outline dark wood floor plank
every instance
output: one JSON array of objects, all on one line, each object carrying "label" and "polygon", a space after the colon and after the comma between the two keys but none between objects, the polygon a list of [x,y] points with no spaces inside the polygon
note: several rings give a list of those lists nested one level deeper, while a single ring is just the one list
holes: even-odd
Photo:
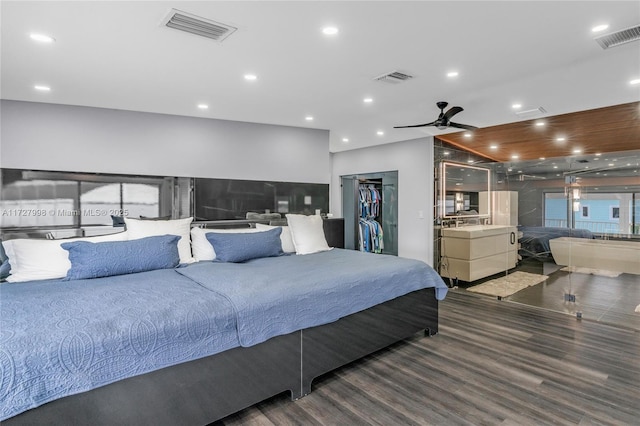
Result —
[{"label": "dark wood floor plank", "polygon": [[328,425],[554,425],[625,425],[640,424],[640,331],[589,320],[579,320],[574,316],[472,294],[462,289],[450,292],[440,306],[440,333],[432,337],[415,336],[315,380],[311,395],[294,402],[283,396],[273,398],[227,418],[218,424],[233,425],[309,424]]}]

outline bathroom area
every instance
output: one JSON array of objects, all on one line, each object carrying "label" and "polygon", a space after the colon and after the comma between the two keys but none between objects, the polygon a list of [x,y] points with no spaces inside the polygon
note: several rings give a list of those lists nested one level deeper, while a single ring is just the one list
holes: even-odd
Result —
[{"label": "bathroom area", "polygon": [[543,159],[536,161],[496,162],[436,139],[434,154],[435,163],[434,248],[434,266],[452,290],[561,312],[576,318],[621,325],[640,331],[640,205],[640,178],[631,161],[640,161],[640,153],[625,153],[631,170],[618,170],[614,179],[608,178],[614,171],[594,170],[591,159]]}]

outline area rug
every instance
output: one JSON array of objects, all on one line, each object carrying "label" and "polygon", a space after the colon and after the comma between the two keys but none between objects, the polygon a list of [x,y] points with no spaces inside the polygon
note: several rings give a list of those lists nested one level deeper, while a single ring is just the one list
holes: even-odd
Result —
[{"label": "area rug", "polygon": [[506,276],[491,280],[481,284],[468,288],[467,291],[469,291],[494,296],[501,298],[509,296],[523,289],[540,283],[548,279],[548,276],[516,271]]},{"label": "area rug", "polygon": [[620,272],[612,271],[599,269],[595,269],[583,267],[569,266],[564,267],[560,270],[566,272],[588,274],[609,277],[617,277],[622,273]]}]

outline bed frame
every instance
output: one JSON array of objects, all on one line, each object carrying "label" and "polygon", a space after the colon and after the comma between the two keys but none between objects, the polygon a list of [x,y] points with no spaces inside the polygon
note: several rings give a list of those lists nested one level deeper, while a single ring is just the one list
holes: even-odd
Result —
[{"label": "bed frame", "polygon": [[419,290],[343,318],[335,322],[272,338],[265,342],[251,347],[239,347],[208,357],[184,363],[120,381],[86,392],[56,400],[3,421],[4,426],[27,425],[86,425],[203,425],[225,417],[277,394],[288,391],[294,400],[310,394],[314,378],[422,331],[431,336],[438,332],[438,305],[434,288]]}]

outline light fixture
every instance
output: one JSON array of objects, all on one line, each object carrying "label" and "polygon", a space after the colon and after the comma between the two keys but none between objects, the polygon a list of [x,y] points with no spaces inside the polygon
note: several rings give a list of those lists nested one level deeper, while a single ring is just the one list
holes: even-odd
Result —
[{"label": "light fixture", "polygon": [[593,27],[592,27],[591,31],[595,33],[596,32],[600,32],[605,30],[610,26],[607,24],[601,24]]},{"label": "light fixture", "polygon": [[464,137],[469,138],[473,135],[472,134],[471,132],[465,132],[463,135]]},{"label": "light fixture", "polygon": [[514,103],[513,105],[512,103],[512,108],[514,109],[518,109],[522,108],[522,104],[518,103]]},{"label": "light fixture", "polygon": [[456,77],[460,74],[456,71],[451,71],[447,73],[447,77],[451,78]]},{"label": "light fixture", "polygon": [[39,91],[48,92],[52,89],[48,86],[40,85],[35,85],[34,88],[35,89]]},{"label": "light fixture", "polygon": [[305,119],[307,121],[313,121],[314,119],[314,117],[312,116],[306,116]]},{"label": "light fixture", "polygon": [[328,27],[324,27],[322,30],[322,33],[326,35],[334,35],[338,34],[339,31],[337,27],[329,26]]},{"label": "light fixture", "polygon": [[468,162],[466,163],[472,164],[470,163],[474,163],[474,160],[470,159],[466,161]]},{"label": "light fixture", "polygon": [[253,81],[257,80],[257,76],[254,74],[245,74],[244,76],[245,80],[252,81]]},{"label": "light fixture", "polygon": [[492,150],[497,150],[498,146],[494,144],[493,144],[488,147]]},{"label": "light fixture", "polygon": [[510,157],[513,159],[518,159],[519,157],[519,155],[515,154]]},{"label": "light fixture", "polygon": [[31,33],[33,34],[30,34],[30,38],[35,41],[46,43],[52,43],[56,40],[52,37],[47,35],[35,33]]},{"label": "light fixture", "polygon": [[364,98],[363,101],[365,103],[372,103],[373,101],[374,100],[370,97],[366,97],[368,98]]},{"label": "light fixture", "polygon": [[581,149],[573,149],[573,151],[571,151],[575,154],[579,154],[583,152],[582,151]]},{"label": "light fixture", "polygon": [[545,157],[539,157],[539,160],[544,160],[547,158]]},{"label": "light fixture", "polygon": [[375,133],[378,133],[376,134],[380,136],[384,135],[384,132],[380,130]]},{"label": "light fixture", "polygon": [[557,137],[556,140],[558,142],[562,142],[566,141],[566,138],[564,137]]},{"label": "light fixture", "polygon": [[546,123],[543,121],[537,121],[536,120],[535,125],[539,127],[545,126]]},{"label": "light fixture", "polygon": [[342,142],[346,143],[349,142],[349,139],[345,137],[346,138],[342,138]]},{"label": "light fixture", "polygon": [[598,157],[602,155],[600,152],[598,152],[594,154],[596,155],[594,156],[598,156]]},{"label": "light fixture", "polygon": [[200,109],[205,110],[209,108],[210,107],[206,104],[199,104],[196,106]]},{"label": "light fixture", "polygon": [[633,85],[640,84],[640,78],[638,79],[634,79],[629,82],[629,84]]},{"label": "light fixture", "polygon": [[443,154],[445,156],[449,156],[450,154],[450,152],[448,151],[444,151]]}]

